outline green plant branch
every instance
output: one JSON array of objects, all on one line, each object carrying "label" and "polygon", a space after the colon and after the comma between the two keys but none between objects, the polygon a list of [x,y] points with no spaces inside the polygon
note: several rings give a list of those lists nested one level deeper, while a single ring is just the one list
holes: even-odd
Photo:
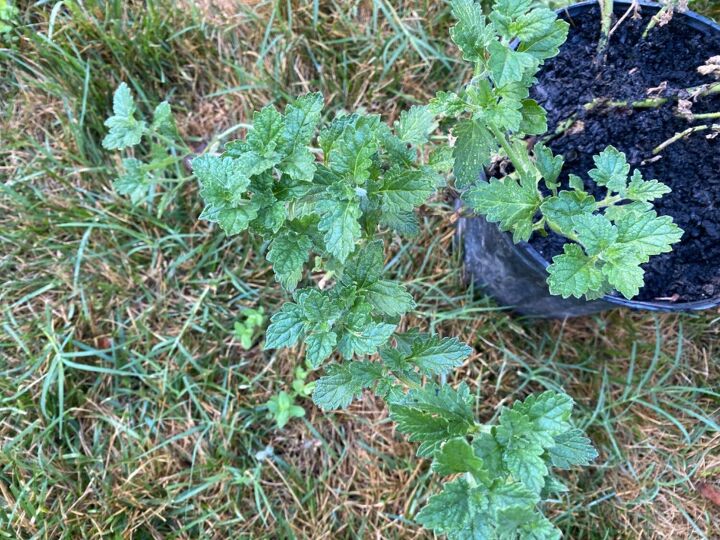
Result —
[{"label": "green plant branch", "polygon": [[600,6],[601,18],[600,36],[597,49],[598,58],[604,58],[608,45],[612,24],[612,19],[614,12],[614,0],[598,0]]},{"label": "green plant branch", "polygon": [[681,132],[677,133],[672,137],[661,143],[661,144],[654,148],[653,155],[658,155],[674,143],[687,137],[695,133],[706,131],[712,128],[715,129],[720,128],[720,126],[704,125],[691,127]]}]

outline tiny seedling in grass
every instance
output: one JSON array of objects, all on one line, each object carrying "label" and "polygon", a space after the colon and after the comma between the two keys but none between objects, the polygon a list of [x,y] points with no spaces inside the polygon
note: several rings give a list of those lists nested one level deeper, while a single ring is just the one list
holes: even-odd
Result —
[{"label": "tiny seedling in grass", "polygon": [[0,35],[8,33],[12,28],[12,22],[17,16],[18,10],[10,0],[0,0]]},{"label": "tiny seedling in grass", "polygon": [[133,203],[137,204],[144,201],[151,202],[156,189],[161,186],[170,187],[161,197],[158,209],[158,217],[173,199],[182,185],[189,179],[180,165],[189,150],[178,135],[169,103],[164,101],[155,107],[150,123],[138,118],[137,108],[131,91],[127,84],[122,83],[115,92],[113,98],[113,114],[104,122],[109,131],[101,143],[106,150],[129,150],[132,154],[122,159],[122,167],[124,171],[113,183],[113,187],[119,194],[129,196]]},{"label": "tiny seedling in grass", "polygon": [[297,365],[295,368],[295,377],[293,380],[290,393],[282,391],[270,398],[267,403],[268,413],[268,417],[274,419],[278,429],[283,429],[292,418],[302,418],[305,414],[305,409],[300,405],[294,404],[297,398],[306,398],[310,397],[315,389],[315,383],[306,381],[310,372]]},{"label": "tiny seedling in grass", "polygon": [[305,414],[305,410],[302,406],[295,404],[295,398],[306,398],[312,395],[315,387],[315,382],[306,382],[309,372],[298,365],[295,369],[295,377],[291,385],[292,391],[289,393],[283,390],[273,397],[266,403],[269,413],[269,417],[275,420],[278,429],[282,429],[293,418],[303,417]]},{"label": "tiny seedling in grass", "polygon": [[305,411],[303,407],[295,404],[293,396],[282,390],[280,393],[274,396],[267,402],[267,406],[269,413],[269,417],[273,419],[279,429],[283,429],[292,418],[301,417],[305,416]]},{"label": "tiny seedling in grass", "polygon": [[243,310],[243,321],[235,321],[233,331],[234,337],[239,340],[242,347],[247,350],[251,348],[259,333],[258,330],[262,328],[266,320],[263,307],[256,308],[258,309],[248,308]]}]

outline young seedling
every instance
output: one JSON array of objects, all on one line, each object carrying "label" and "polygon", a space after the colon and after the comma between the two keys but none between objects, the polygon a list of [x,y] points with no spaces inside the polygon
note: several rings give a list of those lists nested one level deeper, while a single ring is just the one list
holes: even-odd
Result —
[{"label": "young seedling", "polygon": [[[104,122],[109,131],[101,143],[106,150],[132,150],[132,154],[122,159],[122,167],[124,171],[112,185],[119,194],[129,196],[134,205],[144,201],[152,205],[158,186],[166,186],[170,188],[160,196],[160,201],[157,207],[157,215],[161,216],[165,208],[176,196],[178,191],[189,178],[180,167],[181,161],[190,151],[177,133],[169,102],[164,101],[155,107],[150,124],[138,119],[136,105],[129,87],[122,82],[115,92],[113,98],[113,114]],[[142,152],[146,153],[144,159],[139,158]]]},{"label": "young seedling", "polygon": [[[294,296],[273,315],[265,336],[265,349],[302,346],[307,367],[326,371],[314,384],[313,401],[324,410],[347,406],[367,389],[386,400],[398,430],[419,444],[418,455],[432,460],[432,468],[440,477],[455,476],[415,517],[420,523],[453,539],[484,538],[557,539],[561,534],[541,512],[542,499],[565,489],[552,471],[587,464],[597,456],[588,438],[570,422],[573,401],[557,391],[533,395],[501,410],[496,425],[475,418],[474,395],[464,382],[456,388],[435,382],[466,362],[473,350],[458,340],[413,330],[398,332],[399,320],[416,305],[406,286],[385,277],[385,239],[391,235],[414,235],[420,228],[414,210],[445,185],[447,174],[454,168],[457,187],[474,186],[476,200],[483,201],[476,181],[483,167],[501,148],[512,160],[517,172],[507,180],[507,208],[514,208],[514,218],[501,211],[503,224],[521,239],[539,227],[528,213],[527,199],[539,207],[545,199],[537,189],[540,178],[555,189],[558,204],[578,199],[585,209],[589,196],[578,189],[563,195],[557,190],[562,159],[538,148],[531,157],[520,134],[543,134],[547,129],[544,112],[527,94],[533,75],[543,60],[556,54],[567,35],[567,24],[557,20],[553,10],[532,6],[532,0],[499,0],[489,22],[473,0],[453,0],[452,7],[458,22],[451,34],[466,59],[475,63],[477,77],[461,95],[444,93],[429,106],[412,106],[390,127],[376,115],[352,113],[323,122],[323,100],[321,94],[307,94],[291,102],[282,112],[269,105],[256,113],[245,138],[227,144],[222,155],[204,154],[191,162],[205,206],[200,218],[218,225],[228,236],[247,232],[261,236],[268,245],[267,258],[280,285]],[[436,111],[454,119],[467,111],[469,116],[457,122],[453,131],[458,138],[454,150],[442,146],[427,153],[429,135],[437,128]],[[596,205],[621,214],[633,211],[647,217],[647,208],[625,209],[617,203],[630,186],[621,186],[620,173],[603,161],[598,174],[618,189]],[[290,393],[281,393],[267,406],[278,422],[300,414]],[[110,127],[121,125],[133,142],[143,128],[130,121],[126,105]],[[658,184],[635,177],[634,190],[646,193],[663,190]],[[322,287],[313,282],[309,270],[323,272]],[[514,38],[521,40],[518,49],[509,47]],[[490,193],[503,191],[493,182]]]},{"label": "young seedling", "polygon": [[265,322],[264,308],[260,307],[257,309],[247,308],[243,310],[244,320],[234,322],[234,337],[239,340],[242,347],[247,350],[251,348]]},{"label": "young seedling", "polygon": [[283,390],[280,393],[270,398],[266,405],[268,410],[268,417],[274,420],[278,429],[283,429],[292,418],[299,418],[304,416],[305,412],[304,408],[294,403],[294,397]]}]

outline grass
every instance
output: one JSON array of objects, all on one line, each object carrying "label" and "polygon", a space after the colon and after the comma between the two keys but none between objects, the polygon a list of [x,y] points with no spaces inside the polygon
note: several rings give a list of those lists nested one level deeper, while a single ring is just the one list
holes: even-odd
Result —
[{"label": "grass", "polygon": [[[253,108],[311,89],[322,89],[334,109],[365,107],[392,120],[403,106],[427,99],[439,88],[453,88],[468,76],[448,43],[449,11],[444,3],[415,0],[244,2],[186,2],[177,10],[169,1],[21,3],[18,23],[0,50],[1,133],[0,256],[0,538],[423,538],[411,518],[435,487],[427,467],[388,422],[383,404],[367,397],[346,410],[325,416],[304,399],[307,416],[277,431],[263,404],[292,383],[297,351],[244,350],[231,332],[244,307],[263,307],[270,314],[284,298],[264,259],[264,247],[248,237],[227,238],[197,218],[201,207],[193,183],[182,183],[165,208],[155,204],[134,206],[110,188],[119,162],[100,147],[112,89],[123,79],[132,85],[145,113],[166,96],[178,112],[180,133],[192,149],[215,143],[220,135],[242,128]],[[580,420],[602,452],[596,466],[567,474],[572,490],[549,509],[568,538],[714,538],[720,534],[717,509],[696,492],[696,483],[719,479],[720,319],[717,312],[686,316],[612,312],[565,322],[520,320],[465,287],[453,238],[452,202],[440,198],[423,208],[424,233],[414,241],[396,245],[387,271],[407,282],[419,305],[408,322],[469,341],[477,353],[454,377],[467,381],[480,398],[478,415],[490,419],[498,405],[539,389],[564,387],[578,402]],[[717,6],[699,1],[696,6],[717,17]],[[177,176],[186,176],[178,159]]]}]

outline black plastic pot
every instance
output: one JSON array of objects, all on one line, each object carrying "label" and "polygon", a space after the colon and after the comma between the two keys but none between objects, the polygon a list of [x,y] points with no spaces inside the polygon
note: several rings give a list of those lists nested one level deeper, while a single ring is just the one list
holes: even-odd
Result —
[{"label": "black plastic pot", "polygon": [[[501,232],[496,224],[487,222],[482,216],[459,220],[458,233],[464,249],[464,264],[469,277],[475,285],[483,289],[501,305],[510,307],[518,313],[532,317],[563,318],[590,314],[617,307],[653,311],[682,312],[710,309],[720,306],[720,298],[686,303],[630,301],[616,295],[606,295],[601,300],[589,301],[570,298],[566,299],[550,294],[546,283],[548,261],[528,243],[514,244],[510,234]],[[676,16],[671,24],[686,24],[706,34],[720,33],[720,25],[695,13],[689,12]],[[582,16],[598,5],[597,0],[587,0],[558,11],[561,17],[571,22],[573,17]],[[618,15],[624,13],[632,3],[627,0],[615,0],[615,10]],[[660,7],[655,3],[640,1],[643,10],[658,11]]]}]

